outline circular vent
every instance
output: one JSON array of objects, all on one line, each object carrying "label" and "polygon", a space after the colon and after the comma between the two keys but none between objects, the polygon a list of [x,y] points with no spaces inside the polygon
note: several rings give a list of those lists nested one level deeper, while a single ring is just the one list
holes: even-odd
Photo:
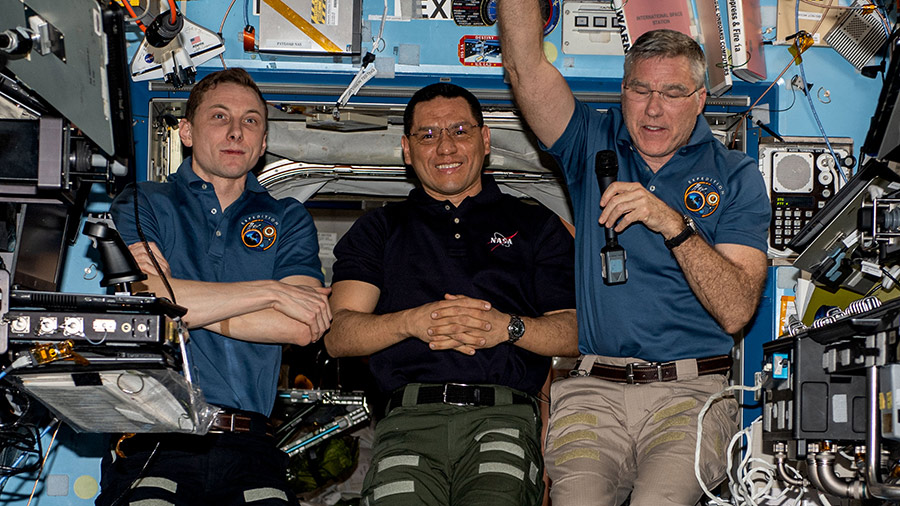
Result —
[{"label": "circular vent", "polygon": [[784,153],[780,152],[773,154],[772,162],[773,166],[773,191],[781,193],[804,193],[813,191],[814,156],[810,153]]}]

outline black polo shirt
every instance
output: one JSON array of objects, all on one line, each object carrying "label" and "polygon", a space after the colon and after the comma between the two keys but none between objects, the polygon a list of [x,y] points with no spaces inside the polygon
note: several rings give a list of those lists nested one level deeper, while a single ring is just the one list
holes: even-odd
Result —
[{"label": "black polo shirt", "polygon": [[[456,208],[448,201],[436,201],[418,187],[411,191],[407,200],[390,204],[363,215],[336,245],[333,281],[356,280],[369,283],[382,290],[374,314],[391,313],[443,299],[445,293],[465,295],[490,301],[498,311],[533,317],[555,310],[574,308],[574,250],[572,237],[555,214],[542,206],[530,204],[501,192],[492,176],[482,176],[483,191],[476,196],[467,198]],[[413,382],[500,384],[534,394],[540,390],[549,371],[550,359],[506,343],[468,355],[453,351],[434,351],[418,338],[410,338],[371,355],[370,367],[380,389],[389,392]]]}]

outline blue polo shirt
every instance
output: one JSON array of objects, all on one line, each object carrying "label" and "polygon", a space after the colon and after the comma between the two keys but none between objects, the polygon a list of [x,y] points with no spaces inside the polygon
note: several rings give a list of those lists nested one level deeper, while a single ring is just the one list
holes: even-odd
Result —
[{"label": "blue polo shirt", "polygon": [[593,169],[597,151],[610,149],[616,151],[619,163],[618,180],[639,183],[678,212],[691,216],[709,244],[739,244],[766,251],[766,232],[770,215],[769,199],[756,162],[742,152],[729,150],[714,138],[707,123],[698,120],[687,143],[656,173],[652,172],[634,147],[618,107],[602,113],[576,101],[575,110],[566,130],[549,151],[563,168],[573,205],[576,230],[576,248],[579,348],[582,353],[619,357],[635,357],[652,361],[665,361],[728,354],[734,343],[694,295],[673,255],[664,245],[664,237],[636,223],[617,236],[627,253],[628,282],[620,285],[608,286],[602,282],[600,252],[605,243],[604,229],[598,224],[600,192]]},{"label": "blue polo shirt", "polygon": [[[411,191],[407,200],[376,209],[360,218],[335,246],[334,281],[357,280],[374,285],[381,290],[374,314],[387,314],[442,300],[445,293],[465,295],[490,301],[498,311],[533,317],[555,310],[575,308],[573,240],[557,216],[542,206],[532,205],[501,193],[492,176],[483,176],[483,190],[476,196],[467,198],[458,206],[431,198],[420,187]],[[380,390],[389,392],[413,382],[438,383],[454,382],[504,385],[534,394],[540,390],[549,372],[550,359],[507,343],[481,350],[470,356],[454,351],[434,351],[418,338],[409,338],[370,356],[370,366]]]},{"label": "blue polo shirt", "polygon": [[[211,282],[232,282],[283,278],[294,275],[306,275],[322,280],[316,231],[312,218],[301,203],[291,198],[276,200],[248,173],[245,190],[223,213],[212,185],[199,178],[193,171],[189,157],[166,183],[141,182],[138,200],[141,226],[148,241],[158,244],[175,278]],[[274,403],[281,358],[281,344],[249,343],[199,328],[190,330],[188,349],[193,381],[202,390],[207,402],[219,406],[270,414]],[[133,191],[124,191],[113,202],[111,212],[118,231],[128,245],[139,241],[134,218]]]}]

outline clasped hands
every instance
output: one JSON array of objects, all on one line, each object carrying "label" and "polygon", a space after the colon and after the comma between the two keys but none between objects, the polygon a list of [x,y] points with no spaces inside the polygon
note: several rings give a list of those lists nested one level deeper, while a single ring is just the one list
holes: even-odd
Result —
[{"label": "clasped hands", "polygon": [[508,330],[509,316],[493,308],[490,302],[461,295],[445,294],[444,299],[415,308],[411,312],[412,334],[429,345],[432,350],[453,350],[473,356],[477,349],[491,348],[508,340]]}]

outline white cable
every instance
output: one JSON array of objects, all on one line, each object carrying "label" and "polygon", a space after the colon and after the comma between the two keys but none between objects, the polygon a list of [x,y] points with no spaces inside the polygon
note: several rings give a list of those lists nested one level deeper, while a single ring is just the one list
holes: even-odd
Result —
[{"label": "white cable", "polygon": [[[736,471],[736,483],[731,483],[730,488],[733,497],[737,499],[738,504],[748,504],[752,506],[756,506],[758,500],[766,498],[775,481],[775,466],[759,458],[752,457],[751,452],[747,451],[739,467]],[[734,445],[743,438],[747,438],[747,447],[752,446],[752,423],[734,436],[728,448],[729,458],[734,452]],[[760,488],[754,479],[755,474],[763,474],[764,485]],[[756,467],[748,467],[752,463],[760,464]]]},{"label": "white cable", "polygon": [[[729,484],[732,493],[732,497],[737,499],[739,504],[741,498],[753,498],[755,491],[755,484],[751,481],[748,482],[747,475],[745,475],[746,461],[742,461],[741,465],[737,470],[737,475],[735,481]],[[738,440],[742,439],[746,432],[744,431],[740,431],[737,436],[741,436]],[[733,452],[734,450],[733,446],[729,446],[729,452]],[[753,506],[756,506],[752,499],[748,502]],[[746,456],[749,457],[749,451]]]},{"label": "white cable", "polygon": [[[741,385],[735,385],[729,386],[709,397],[699,412],[697,420],[697,430],[695,450],[694,467],[695,477],[705,495],[715,504],[721,506],[729,506],[731,503],[725,501],[718,497],[714,496],[706,486],[700,475],[700,459],[702,439],[702,435],[703,419],[711,406],[715,401],[723,397],[730,392],[738,390],[749,392],[753,392],[758,390],[763,386],[760,384],[752,387],[748,387]],[[738,433],[743,434],[743,430]],[[730,461],[730,451],[728,458]],[[732,438],[732,443],[734,442],[734,438]]]},{"label": "white cable", "polygon": [[[748,463],[755,463],[761,465],[757,467],[749,468],[744,478],[750,490],[749,503],[755,505],[759,501],[767,498],[777,479],[775,466],[759,458],[751,458]],[[762,474],[764,479],[764,485],[760,488],[753,478],[755,474]]]},{"label": "white cable", "polygon": [[791,500],[794,502],[785,504],[784,506],[796,506],[800,505],[807,491],[805,487],[789,487],[782,490],[777,496],[771,497],[766,498],[777,504],[780,500],[783,497],[793,488],[798,489],[798,494]]},{"label": "white cable", "polygon": [[383,12],[378,35],[377,37],[373,39],[373,52],[380,52],[385,48],[380,45],[384,43],[382,36],[384,27],[386,20],[388,8],[388,0],[384,0],[384,5]]},{"label": "white cable", "polygon": [[[753,457],[750,450],[745,450],[744,456],[737,467],[729,475],[729,490],[731,494],[731,502],[725,503],[740,506],[761,506],[762,504],[781,503],[783,498],[792,490],[798,490],[798,494],[792,502],[797,503],[805,493],[805,488],[789,484],[773,496],[772,491],[776,483],[781,481],[777,474],[777,466],[767,461],[757,457]],[[733,436],[728,446],[728,469],[732,471],[732,459],[736,449],[735,445],[746,437],[746,448],[753,448],[753,427],[761,420],[759,416],[756,420]],[[784,466],[797,478],[802,478],[799,472],[788,464]],[[720,498],[715,504],[723,504]]]},{"label": "white cable", "polygon": [[[738,475],[735,483],[730,484],[733,497],[746,497],[750,495],[746,487],[746,483],[742,476],[743,471],[746,465],[746,461],[750,456],[748,451],[737,470]],[[748,426],[735,434],[731,439],[727,448],[726,461],[726,469],[730,470],[734,467],[732,461],[734,454],[734,450],[735,444],[742,440],[747,433],[752,429]]]},{"label": "white cable", "polygon": [[[134,17],[125,17],[124,21],[127,23],[133,22],[143,18],[149,10],[150,6],[152,0],[146,0],[144,8],[142,12],[138,14]],[[125,0],[123,1],[129,1]]]},{"label": "white cable", "polygon": [[189,359],[187,351],[187,344],[186,342],[189,338],[184,324],[180,317],[175,318],[175,319],[180,351],[182,356],[182,368],[186,381],[190,384],[192,384],[192,378]]},{"label": "white cable", "polygon": [[4,377],[11,371],[18,368],[30,365],[32,364],[32,358],[28,355],[22,355],[8,366],[4,370],[0,371],[0,380]]}]

